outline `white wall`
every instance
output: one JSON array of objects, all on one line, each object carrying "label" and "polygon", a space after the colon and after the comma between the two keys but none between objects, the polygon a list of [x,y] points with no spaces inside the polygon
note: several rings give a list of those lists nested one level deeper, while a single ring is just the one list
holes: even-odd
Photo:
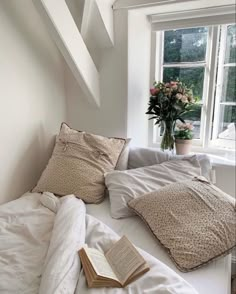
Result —
[{"label": "white wall", "polygon": [[132,137],[132,145],[146,146],[148,142],[148,118],[145,114],[148,104],[150,80],[150,55],[151,29],[150,24],[146,16],[135,11],[129,12],[126,10],[114,10],[114,16],[115,44],[114,48],[103,49],[102,52],[99,47],[95,51],[90,49],[95,47],[96,43],[93,39],[86,40],[87,45],[100,73],[101,99],[101,106],[98,110],[89,106],[81,90],[69,70],[66,70],[66,93],[68,100],[68,120],[73,127],[101,134],[112,136]]},{"label": "white wall", "polygon": [[104,49],[102,52],[98,67],[100,74],[101,104],[100,108],[92,107],[87,101],[69,69],[66,69],[66,92],[68,103],[68,121],[72,127],[82,130],[88,131],[99,134],[109,136],[117,136],[126,137],[127,133],[127,45],[127,34],[124,34],[125,29],[127,31],[127,14],[119,11],[115,14],[115,47],[110,49]]},{"label": "white wall", "polygon": [[148,142],[148,117],[145,113],[147,109],[149,97],[150,80],[151,46],[151,26],[149,21],[145,15],[135,11],[129,13],[128,40],[128,117],[128,128],[127,132],[128,136],[132,138],[132,145],[139,146],[147,146]]},{"label": "white wall", "polygon": [[20,2],[13,0],[2,0],[0,4],[0,101],[1,132],[0,157],[0,186],[1,190],[0,199],[0,203],[2,203],[16,198],[34,186],[47,162],[52,150],[54,138],[54,134],[58,132],[61,121],[66,120],[66,107],[64,85],[64,62],[34,7],[31,0],[21,0]]}]

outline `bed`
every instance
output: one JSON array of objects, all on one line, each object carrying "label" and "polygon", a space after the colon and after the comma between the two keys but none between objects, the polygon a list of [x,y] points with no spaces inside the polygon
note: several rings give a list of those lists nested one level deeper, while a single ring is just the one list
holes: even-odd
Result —
[{"label": "bed", "polygon": [[[139,148],[126,151],[126,140],[119,138],[107,138],[74,130],[67,125],[63,123],[51,158],[32,193],[27,193],[18,199],[0,206],[0,294],[17,293],[31,294],[35,293],[50,294],[64,293],[69,294],[95,294],[99,293],[110,294],[157,294],[206,294],[210,293],[219,294],[230,294],[230,255],[218,259],[198,269],[188,273],[180,272],[138,216],[131,215],[127,205],[132,201],[123,200],[124,193],[138,188],[140,193],[137,198],[140,199],[152,191],[158,192],[170,187],[172,183],[186,180],[186,176],[193,181],[199,176],[207,177],[210,169],[210,162],[204,157],[177,158],[155,150]],[[85,277],[77,251],[86,244],[90,247],[106,252],[122,235],[126,235],[134,244],[150,266],[150,271],[123,289],[106,288],[98,289],[88,289]],[[112,202],[117,210],[119,202],[126,205],[122,209],[127,212],[119,219],[114,219]],[[112,182],[117,184],[118,179],[125,179],[128,174],[128,180],[119,187],[124,190],[109,188]],[[236,222],[235,211],[232,211],[232,222],[225,221],[234,228]],[[125,164],[120,171],[114,170],[118,165],[118,159]],[[225,227],[220,221],[220,226],[216,223],[216,237],[219,227],[225,232]],[[169,222],[163,222],[164,235]],[[104,193],[106,184],[109,191],[109,197]],[[222,208],[222,213],[218,210],[219,214],[227,215]],[[118,192],[113,199],[112,191]],[[230,231],[228,240],[234,236]],[[171,241],[178,239],[179,235],[174,239],[171,234]],[[206,254],[210,256],[209,251],[204,249]],[[133,179],[133,185],[131,190],[131,179]],[[228,252],[223,249],[220,254]],[[164,214],[159,223],[166,217]],[[178,203],[172,200],[168,203]],[[230,203],[230,209],[235,209]],[[177,223],[178,228],[184,228]],[[119,200],[113,202],[108,199]],[[189,225],[191,233],[193,227]],[[195,248],[192,255],[196,255]],[[59,195],[64,197],[55,197]]]},{"label": "bed", "polygon": [[[160,289],[155,289],[152,283],[157,284],[161,281],[163,288],[160,293],[193,293],[205,294],[209,293],[220,294],[230,294],[230,256],[221,258],[202,268],[193,272],[185,274],[177,270],[167,255],[157,243],[141,221],[136,216],[126,219],[115,220],[111,218],[109,211],[109,198],[99,205],[91,204],[82,206],[79,199],[74,198],[71,204],[73,196],[68,196],[70,201],[63,200],[64,206],[56,214],[40,203],[41,194],[35,193],[28,193],[19,199],[0,206],[0,293],[16,293],[16,289],[22,293],[118,293],[158,293]],[[110,246],[110,242],[118,238],[117,234],[121,236],[125,234],[135,245],[144,250],[143,254],[148,261],[155,264],[155,275],[148,281],[144,282],[146,289],[138,286],[124,290],[105,289],[93,290],[87,288],[84,276],[75,253],[84,241],[82,235],[87,234],[86,242],[105,250]],[[87,211],[86,220],[86,226],[84,222],[85,209]],[[85,233],[85,225],[88,233]],[[111,228],[110,230],[105,224]]]},{"label": "bed", "polygon": [[141,220],[136,216],[129,218],[117,220],[111,217],[109,212],[110,210],[110,205],[109,200],[107,197],[104,202],[98,205],[91,204],[86,206],[88,214],[91,214],[109,226],[120,235],[126,234],[134,244],[148,252],[162,262],[167,265],[181,276],[197,290],[199,294],[207,294],[211,293],[218,294],[230,294],[231,272],[231,255],[219,259],[204,267],[192,272],[184,273],[178,270],[162,247],[160,246]]},{"label": "bed", "polygon": [[113,288],[88,289],[77,251],[86,243],[90,247],[105,251],[109,249],[113,243],[119,239],[118,235],[102,222],[90,215],[86,214],[86,208],[84,202],[72,196],[66,196],[60,199],[60,205],[56,213],[41,203],[42,195],[37,193],[28,193],[19,199],[0,206],[0,293],[6,294],[11,293],[31,293],[54,294],[59,293],[74,294],[101,294],[126,294],[133,293],[137,294],[154,293],[197,294],[194,288],[187,282],[168,267],[143,250],[138,249],[150,266],[150,271],[123,289]]}]

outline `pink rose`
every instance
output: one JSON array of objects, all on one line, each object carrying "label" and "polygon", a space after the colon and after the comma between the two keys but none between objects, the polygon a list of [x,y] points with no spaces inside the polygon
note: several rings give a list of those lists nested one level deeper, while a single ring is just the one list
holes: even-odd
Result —
[{"label": "pink rose", "polygon": [[193,125],[190,123],[186,123],[185,125],[185,129],[192,130],[194,129]]},{"label": "pink rose", "polygon": [[150,91],[151,95],[154,96],[159,92],[159,89],[157,88],[151,88]]}]

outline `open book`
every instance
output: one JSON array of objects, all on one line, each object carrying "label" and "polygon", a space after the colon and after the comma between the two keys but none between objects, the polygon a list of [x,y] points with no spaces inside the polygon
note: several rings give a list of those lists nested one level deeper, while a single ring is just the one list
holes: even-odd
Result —
[{"label": "open book", "polygon": [[149,270],[149,268],[146,262],[129,240],[124,236],[120,240],[115,243],[105,254],[96,249],[90,248],[86,246],[79,251],[79,255],[82,263],[89,288],[94,287],[94,288],[103,287],[124,287],[135,280]]}]

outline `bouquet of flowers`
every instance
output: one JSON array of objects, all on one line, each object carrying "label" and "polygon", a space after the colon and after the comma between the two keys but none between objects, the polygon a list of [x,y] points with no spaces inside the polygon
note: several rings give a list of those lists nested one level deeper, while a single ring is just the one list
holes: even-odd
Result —
[{"label": "bouquet of flowers", "polygon": [[155,124],[162,125],[164,126],[164,133],[162,138],[161,147],[162,150],[168,149],[171,150],[174,148],[174,131],[176,120],[180,120],[183,124],[184,122],[183,115],[191,110],[191,106],[195,103],[195,99],[193,97],[192,88],[188,88],[185,84],[178,80],[174,81],[171,81],[167,83],[159,82],[154,82],[154,87],[150,89],[151,96],[150,96],[148,109],[146,114],[153,115],[148,119],[156,119]]},{"label": "bouquet of flowers", "polygon": [[178,123],[177,125],[176,123],[176,128],[174,136],[176,139],[187,140],[191,140],[193,137],[193,130],[194,128],[192,124],[188,123],[182,124],[184,123]]}]

